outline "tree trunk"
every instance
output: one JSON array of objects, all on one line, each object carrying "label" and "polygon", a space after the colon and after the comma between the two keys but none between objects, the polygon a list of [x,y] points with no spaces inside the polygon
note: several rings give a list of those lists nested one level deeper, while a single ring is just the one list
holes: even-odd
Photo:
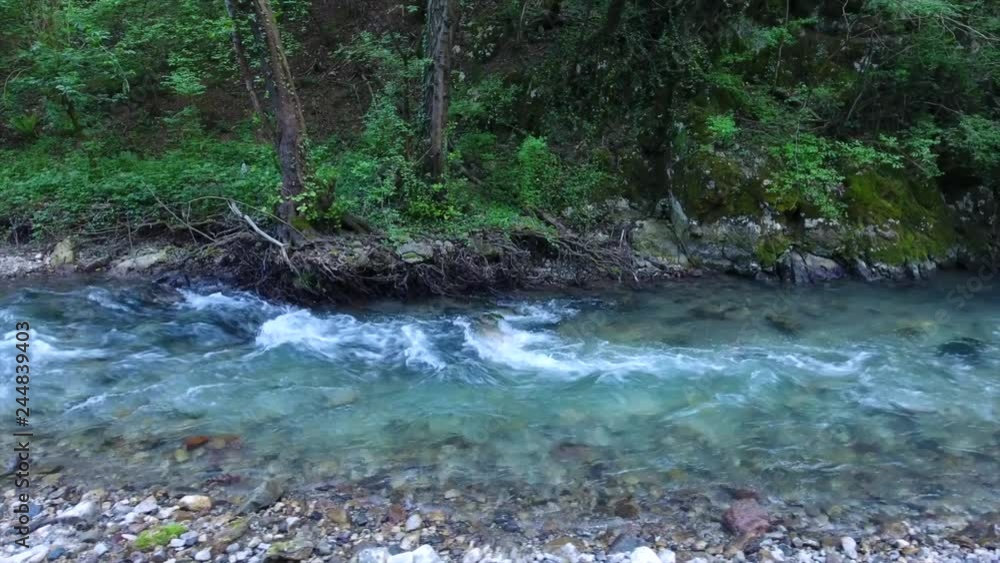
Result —
[{"label": "tree trunk", "polygon": [[254,23],[266,50],[266,72],[270,75],[272,82],[272,98],[276,129],[275,143],[282,176],[281,202],[278,208],[278,216],[284,222],[278,229],[279,238],[286,243],[297,241],[297,232],[292,226],[296,216],[296,205],[295,198],[303,192],[308,178],[308,166],[305,149],[306,136],[305,121],[295,89],[290,68],[282,46],[278,25],[268,0],[252,0],[255,19]]},{"label": "tree trunk", "polygon": [[257,91],[254,85],[254,77],[246,55],[246,51],[239,28],[239,18],[232,0],[225,0],[225,5],[228,13],[234,24],[234,28],[231,37],[234,52],[242,80],[251,100],[254,112],[261,121],[261,129],[269,141],[274,141],[274,136],[269,117],[262,107]]},{"label": "tree trunk", "polygon": [[451,54],[453,41],[455,16],[453,0],[428,0],[427,21],[426,58],[430,61],[425,82],[425,106],[428,123],[428,132],[430,144],[428,155],[428,165],[433,179],[438,180],[445,174],[447,159],[447,120],[450,97],[449,86],[451,67]]}]

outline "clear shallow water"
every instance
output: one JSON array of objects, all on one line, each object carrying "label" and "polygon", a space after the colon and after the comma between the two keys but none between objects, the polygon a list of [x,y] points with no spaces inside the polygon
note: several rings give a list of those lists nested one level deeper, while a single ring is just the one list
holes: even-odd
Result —
[{"label": "clear shallow water", "polygon": [[[547,492],[598,486],[656,491],[724,484],[757,487],[776,497],[850,503],[902,503],[919,509],[939,503],[962,507],[993,506],[1000,490],[1000,291],[985,289],[959,308],[947,294],[969,278],[956,276],[905,289],[848,284],[798,291],[727,280],[684,282],[647,291],[552,298],[538,295],[468,304],[442,300],[413,305],[385,303],[355,310],[306,310],[262,301],[249,294],[209,289],[181,292],[142,285],[88,285],[82,279],[40,288],[0,288],[0,321],[13,350],[13,322],[27,319],[32,325],[32,416],[46,462],[113,482],[165,482],[195,485],[230,474],[248,478],[280,473],[302,482],[387,480],[397,485],[440,488],[466,486],[515,492]],[[188,452],[183,440],[200,435],[228,437]],[[13,376],[4,375],[0,400],[14,404]],[[942,350],[940,345],[962,338],[972,339]],[[14,430],[5,416],[2,430]]]}]

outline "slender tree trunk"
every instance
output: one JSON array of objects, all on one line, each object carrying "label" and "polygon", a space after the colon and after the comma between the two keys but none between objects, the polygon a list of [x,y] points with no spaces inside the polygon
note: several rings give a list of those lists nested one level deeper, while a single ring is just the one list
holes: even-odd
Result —
[{"label": "slender tree trunk", "polygon": [[268,0],[251,0],[254,16],[253,24],[255,35],[263,44],[265,51],[265,77],[272,100],[275,125],[275,144],[282,176],[281,202],[278,208],[278,216],[284,223],[278,227],[278,237],[285,243],[298,241],[297,232],[292,226],[296,218],[296,197],[304,191],[309,174],[305,148],[306,132],[304,116],[296,93],[290,68],[283,48],[277,23]]},{"label": "slender tree trunk", "polygon": [[250,97],[254,112],[261,121],[261,128],[268,140],[273,141],[274,137],[273,131],[268,114],[264,111],[254,84],[254,76],[246,55],[246,51],[239,28],[239,18],[232,0],[225,0],[225,5],[230,17],[233,21],[234,27],[231,39],[236,60],[244,85]]},{"label": "slender tree trunk", "polygon": [[605,23],[595,40],[598,41],[606,40],[612,37],[617,31],[621,21],[625,6],[627,0],[611,0],[608,6],[605,19]]},{"label": "slender tree trunk", "polygon": [[425,108],[428,121],[428,132],[430,144],[428,155],[428,165],[432,176],[436,181],[445,174],[447,158],[447,120],[450,97],[449,88],[455,17],[454,0],[428,0],[427,21],[426,56],[430,62],[425,81]]}]

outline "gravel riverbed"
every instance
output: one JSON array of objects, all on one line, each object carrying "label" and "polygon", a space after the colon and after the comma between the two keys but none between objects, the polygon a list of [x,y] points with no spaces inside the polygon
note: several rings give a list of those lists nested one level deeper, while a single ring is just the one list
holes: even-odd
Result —
[{"label": "gravel riverbed", "polygon": [[[364,563],[513,563],[526,562],[579,563],[708,563],[731,561],[808,563],[895,562],[1000,562],[1000,517],[995,513],[976,516],[930,515],[918,520],[854,519],[850,533],[822,512],[774,501],[754,491],[732,490],[726,509],[698,494],[702,506],[690,509],[703,517],[672,521],[644,514],[628,501],[616,504],[607,515],[581,515],[578,523],[557,512],[549,519],[530,517],[545,512],[523,498],[485,499],[477,492],[451,489],[433,493],[437,502],[416,504],[412,495],[323,486],[288,491],[280,481],[266,480],[238,495],[217,487],[202,492],[187,490],[86,488],[66,483],[59,474],[46,476],[29,507],[31,519],[28,550],[13,543],[19,536],[11,516],[17,502],[12,489],[5,491],[0,563],[37,563],[48,561],[159,563],[198,561],[263,563],[284,561]],[[476,517],[466,516],[468,506],[477,506]]]}]

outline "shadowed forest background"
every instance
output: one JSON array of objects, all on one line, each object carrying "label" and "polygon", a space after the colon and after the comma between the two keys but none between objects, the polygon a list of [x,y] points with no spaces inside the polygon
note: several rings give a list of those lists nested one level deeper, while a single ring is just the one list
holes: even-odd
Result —
[{"label": "shadowed forest background", "polygon": [[[989,0],[432,0],[426,4],[388,1],[330,0],[1,0],[0,189],[3,225],[9,242],[48,240],[69,233],[109,236],[211,224],[230,197],[264,223],[283,216],[297,231],[374,230],[399,239],[419,231],[459,235],[473,230],[538,225],[542,213],[584,231],[602,219],[595,203],[622,195],[650,214],[672,193],[695,221],[769,214],[793,227],[819,219],[845,225],[892,225],[898,240],[883,258],[895,262],[927,257],[966,236],[968,244],[990,246],[997,230],[966,232],[956,217],[967,206],[995,197],[1000,173],[1000,3]],[[304,129],[290,139],[282,120],[282,90],[287,111],[299,111]],[[779,236],[759,249],[772,260],[792,242]],[[269,35],[260,8],[271,10],[277,29]],[[295,160],[292,180],[280,154]],[[287,57],[288,81],[282,79],[281,57]],[[279,37],[280,56],[267,41]]]}]

